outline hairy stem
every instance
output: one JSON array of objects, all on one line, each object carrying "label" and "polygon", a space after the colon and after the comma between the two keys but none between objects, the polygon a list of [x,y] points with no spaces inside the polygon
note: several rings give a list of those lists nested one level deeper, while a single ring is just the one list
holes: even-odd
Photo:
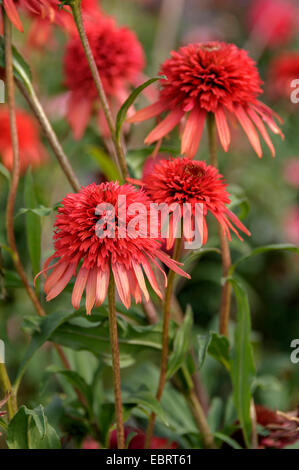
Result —
[{"label": "hairy stem", "polygon": [[[160,370],[160,375],[157,393],[156,397],[159,402],[161,400],[166,381],[167,368],[168,364],[169,344],[169,327],[171,315],[171,303],[174,284],[175,274],[174,270],[170,270],[168,276],[167,285],[163,309],[163,322],[162,345],[161,363]],[[155,423],[156,416],[153,412],[150,417],[148,426],[146,436],[145,448],[148,448],[152,437]],[[179,258],[182,246],[183,236],[176,239],[173,256],[173,260],[177,261]]]},{"label": "hairy stem", "polygon": [[31,86],[29,91],[21,81],[17,80],[16,82],[19,89],[25,98],[29,105],[32,111],[39,122],[42,129],[56,157],[61,168],[69,182],[71,186],[76,192],[80,191],[81,186],[67,157],[63,150],[61,145],[47,117],[37,96],[33,87]]},{"label": "hairy stem", "polygon": [[[225,282],[222,288],[221,299],[220,312],[219,333],[228,337],[228,329],[230,313],[232,288],[231,283],[225,281]],[[224,278],[227,277],[231,264],[231,258],[228,240],[223,229],[219,223],[218,230],[222,261],[222,273]],[[209,145],[211,164],[217,168],[218,168],[217,150],[217,139],[215,118],[213,114],[208,114],[208,123]]]},{"label": "hairy stem", "polygon": [[115,404],[115,409],[117,432],[117,437],[118,449],[124,449],[125,447],[124,429],[123,420],[122,404],[121,391],[121,379],[120,375],[119,352],[118,339],[117,322],[115,300],[115,284],[112,272],[111,271],[108,292],[109,318],[110,341],[112,353],[113,379],[114,388]]},{"label": "hairy stem", "polygon": [[115,150],[121,170],[123,179],[126,180],[129,176],[129,174],[124,152],[121,142],[116,137],[115,126],[113,120],[111,111],[103,85],[88,39],[85,30],[82,17],[81,6],[81,0],[76,0],[72,2],[71,6],[74,18],[85,54],[98,94],[100,101],[111,135]]}]

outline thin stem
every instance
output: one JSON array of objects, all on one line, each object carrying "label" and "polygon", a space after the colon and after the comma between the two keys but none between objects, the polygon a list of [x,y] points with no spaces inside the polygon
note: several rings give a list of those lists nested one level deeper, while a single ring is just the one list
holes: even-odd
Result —
[{"label": "thin stem", "polygon": [[37,96],[33,87],[31,86],[29,91],[21,81],[17,80],[16,83],[19,89],[25,98],[34,114],[39,122],[42,129],[63,171],[71,186],[76,192],[80,191],[81,186],[67,157],[63,150],[61,145],[47,117]]},{"label": "thin stem", "polygon": [[115,302],[115,284],[112,272],[111,271],[108,292],[109,318],[110,341],[111,345],[112,355],[113,377],[114,390],[115,402],[115,409],[117,432],[117,437],[118,449],[124,449],[125,447],[124,427],[123,422],[122,402],[121,393],[121,379],[120,375],[119,352],[118,339],[117,322]]},{"label": "thin stem", "polygon": [[[230,313],[231,299],[232,288],[231,283],[225,281],[225,282],[222,288],[221,298],[219,332],[223,335],[228,336],[228,329]],[[218,226],[218,230],[222,261],[222,269],[223,277],[226,278],[231,266],[231,258],[228,240],[223,229],[219,223]],[[209,145],[211,164],[217,168],[218,168],[217,150],[217,140],[215,118],[213,114],[208,114],[208,123]]]},{"label": "thin stem", "polygon": [[116,154],[118,159],[124,181],[128,178],[129,174],[124,152],[120,141],[116,137],[115,126],[113,120],[111,111],[99,72],[85,31],[82,17],[81,6],[81,0],[74,0],[71,5],[74,18],[85,54],[98,94],[103,111],[110,131]]},{"label": "thin stem", "polygon": [[16,396],[12,388],[10,380],[8,376],[6,368],[4,363],[0,363],[0,390],[1,394],[0,399],[2,396],[8,396],[9,397],[7,403],[8,417],[10,421],[18,411],[17,401]]},{"label": "thin stem", "polygon": [[186,396],[186,398],[193,412],[194,417],[199,430],[202,436],[205,448],[212,449],[216,448],[214,441],[213,435],[209,427],[205,414],[197,397],[194,391],[190,390]]},{"label": "thin stem", "polygon": [[[161,400],[166,381],[167,368],[168,364],[169,344],[169,328],[171,313],[171,303],[174,284],[175,274],[174,270],[170,270],[168,274],[167,285],[165,293],[165,297],[163,311],[163,321],[162,344],[161,364],[160,369],[160,375],[157,393],[155,398],[159,401]],[[145,449],[149,447],[153,433],[155,422],[156,416],[153,412],[150,417],[146,435]],[[174,249],[173,258],[176,262],[179,259],[182,245],[183,237],[176,238]]]}]

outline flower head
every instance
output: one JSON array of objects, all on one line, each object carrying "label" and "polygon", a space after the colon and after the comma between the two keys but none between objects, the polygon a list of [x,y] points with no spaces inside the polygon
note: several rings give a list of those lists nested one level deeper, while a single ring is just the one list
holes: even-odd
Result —
[{"label": "flower head", "polygon": [[59,0],[3,0],[4,9],[7,15],[14,26],[21,31],[23,31],[23,27],[18,12],[18,8],[34,16],[40,16],[44,18],[47,18],[52,21],[59,14],[58,7],[60,3]]},{"label": "flower head", "polygon": [[299,158],[292,158],[287,161],[284,170],[284,177],[287,182],[292,186],[297,189],[299,189]]},{"label": "flower head", "polygon": [[160,140],[167,134],[188,115],[182,137],[181,152],[189,158],[193,158],[197,152],[207,114],[212,112],[215,116],[218,135],[223,148],[227,152],[230,142],[230,132],[228,121],[237,119],[243,128],[258,156],[263,156],[259,137],[256,128],[257,128],[274,155],[275,151],[264,124],[264,121],[274,133],[283,135],[273,119],[274,114],[267,106],[256,99],[262,93],[261,82],[254,60],[250,59],[246,51],[238,48],[234,45],[221,42],[191,44],[171,53],[171,58],[164,62],[161,68],[161,74],[166,75],[166,80],[160,79],[161,88],[159,100],[155,103],[137,112],[129,121],[137,122],[157,116],[165,112],[169,112],[167,116],[152,130],[145,140],[147,144]]},{"label": "flower head", "polygon": [[292,85],[292,82],[299,79],[299,52],[290,52],[288,53],[284,53],[277,57],[270,63],[269,70],[269,79],[270,89],[269,89],[271,96],[275,99],[280,98],[290,100],[290,95],[294,88]]},{"label": "flower head", "polygon": [[[44,272],[53,268],[52,272],[45,282],[44,289],[49,301],[61,293],[74,275],[76,279],[72,296],[72,304],[75,309],[79,308],[82,295],[86,287],[86,312],[90,313],[94,305],[101,305],[105,298],[109,282],[110,270],[114,278],[119,296],[124,305],[129,308],[132,295],[137,303],[142,301],[142,296],[148,301],[149,296],[145,282],[144,273],[157,295],[161,296],[161,292],[153,273],[152,266],[157,265],[156,258],[161,261],[179,274],[189,277],[174,261],[161,251],[159,241],[150,237],[150,228],[148,222],[150,203],[148,196],[143,191],[137,190],[131,185],[126,184],[121,186],[117,183],[111,182],[98,185],[94,183],[82,189],[79,193],[66,195],[56,219],[54,240],[55,252],[45,263]],[[138,223],[134,217],[142,205],[142,213],[138,215]],[[53,258],[59,259],[54,265],[48,266]],[[136,222],[138,227],[136,232]]]},{"label": "flower head", "polygon": [[[16,118],[18,134],[20,159],[20,166],[21,172],[25,172],[28,166],[36,167],[41,165],[47,158],[47,154],[43,146],[40,141],[38,130],[36,123],[29,114],[22,110],[18,109],[16,111]],[[11,170],[13,162],[13,153],[12,148],[9,115],[8,109],[4,105],[0,109],[0,126],[1,130],[0,137],[0,155],[4,166]]]},{"label": "flower head", "polygon": [[[134,33],[126,27],[118,28],[112,18],[103,17],[96,22],[86,22],[85,26],[87,35],[103,84],[104,89],[112,107],[118,107],[127,98],[130,85],[135,83],[144,65],[144,56],[142,47]],[[65,74],[65,84],[71,93],[68,111],[68,119],[76,138],[81,138],[91,114],[93,104],[97,97],[97,91],[78,35],[74,35],[67,46],[64,62]],[[99,118],[101,126],[105,125],[102,110],[99,110]]]},{"label": "flower head", "polygon": [[[157,204],[164,203],[171,205],[177,203],[181,208],[180,214],[173,216],[172,225],[169,230],[168,247],[173,245],[175,235],[177,232],[178,225],[184,216],[183,209],[183,204],[190,204],[190,209],[193,220],[193,224],[187,228],[184,219],[184,234],[187,239],[191,238],[188,232],[195,229],[200,231],[202,240],[202,244],[206,243],[208,234],[205,218],[209,211],[218,221],[223,228],[229,240],[231,239],[230,234],[230,230],[236,233],[241,240],[241,238],[233,224],[249,236],[250,233],[233,213],[229,210],[227,206],[230,202],[229,195],[226,189],[227,185],[223,182],[223,178],[216,168],[201,161],[191,161],[186,158],[174,158],[176,159],[163,160],[159,161],[150,174],[146,175],[143,180],[143,184],[151,199]],[[202,212],[196,212],[196,204],[202,204]]]},{"label": "flower head", "polygon": [[253,0],[249,9],[248,16],[249,26],[256,40],[257,39],[264,44],[274,47],[285,44],[291,40],[298,26],[299,20],[299,11],[293,0]]}]

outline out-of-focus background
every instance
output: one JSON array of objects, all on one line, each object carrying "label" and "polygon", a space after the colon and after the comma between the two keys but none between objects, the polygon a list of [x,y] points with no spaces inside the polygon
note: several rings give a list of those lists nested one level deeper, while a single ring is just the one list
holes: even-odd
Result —
[{"label": "out-of-focus background", "polygon": [[[257,63],[263,82],[264,94],[262,99],[284,118],[285,141],[278,136],[272,138],[277,151],[274,159],[265,147],[262,160],[257,158],[241,130],[237,127],[228,154],[219,149],[220,168],[229,184],[229,189],[233,195],[234,209],[253,235],[243,243],[234,238],[231,244],[233,259],[248,252],[249,248],[278,243],[299,243],[299,103],[291,103],[291,81],[299,78],[299,6],[297,1],[215,0],[102,0],[101,7],[104,12],[115,17],[118,24],[128,26],[135,31],[145,51],[146,61],[145,76],[157,76],[161,63],[173,49],[191,42],[221,40],[234,43],[248,50]],[[290,410],[299,406],[299,364],[293,364],[290,359],[292,339],[299,338],[299,258],[296,254],[277,251],[263,254],[241,265],[237,273],[248,289],[252,316],[253,338],[258,375],[255,394],[257,402],[273,409]],[[40,47],[30,46],[29,35],[32,19],[23,15],[25,22],[25,36],[14,31],[15,43],[31,66],[34,82],[59,137],[83,185],[102,179],[105,172],[99,156],[91,148],[104,149],[95,120],[89,126],[81,142],[76,142],[64,117],[65,94],[63,60],[67,35],[54,25],[47,43]],[[6,359],[11,375],[15,374],[29,341],[28,331],[34,329],[32,307],[13,270],[9,255],[2,249],[2,265],[5,269],[5,277],[1,270],[0,303],[0,337],[6,343]],[[218,255],[212,253],[204,256],[193,268],[191,282],[180,284],[179,299],[183,309],[190,303],[194,313],[198,333],[217,328],[217,310],[219,306],[221,267]],[[57,361],[53,352],[46,345],[33,360],[27,372],[19,395],[20,401],[29,404],[42,403],[49,408],[59,408],[65,388],[46,371],[49,363]],[[53,207],[71,190],[44,140],[50,159],[33,172],[38,203],[45,207]],[[220,366],[212,358],[208,358],[202,371],[202,379],[210,397],[217,397],[215,407],[228,396],[229,382]],[[152,123],[146,123],[132,127],[127,136],[129,161],[137,177],[141,176],[145,153],[139,150],[143,145],[143,140]],[[31,279],[24,214],[20,211],[25,205],[25,183],[22,177],[17,202],[15,228],[18,247]],[[123,370],[124,382],[143,383],[158,375],[142,353],[134,365]],[[52,226],[55,214],[42,218],[42,262],[52,251]],[[96,360],[88,353],[70,353],[70,360],[87,379],[92,372]],[[9,185],[5,177],[0,173],[0,242],[5,244],[5,207]],[[69,291],[47,305],[48,311],[70,308]],[[206,134],[196,158],[208,160]],[[216,234],[215,225],[209,220],[210,236],[208,245],[213,246]],[[179,142],[174,137],[166,142],[175,154]],[[19,94],[17,100],[19,106],[28,109]],[[142,96],[137,103],[138,108],[146,104],[146,99]],[[81,428],[74,430],[75,434],[85,433]],[[180,445],[188,445],[182,436]],[[172,406],[177,406],[174,396]]]}]

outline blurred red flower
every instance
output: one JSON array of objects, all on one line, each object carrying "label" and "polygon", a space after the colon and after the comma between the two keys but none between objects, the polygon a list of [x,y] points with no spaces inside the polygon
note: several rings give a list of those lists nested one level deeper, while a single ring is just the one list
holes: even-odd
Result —
[{"label": "blurred red flower", "polygon": [[[291,94],[294,89],[291,85],[294,80],[299,80],[299,52],[286,52],[273,59],[269,66],[269,92],[274,99],[281,98],[286,99],[290,101]],[[297,86],[298,89],[298,83]]]},{"label": "blurred red flower", "polygon": [[267,436],[259,436],[259,448],[283,448],[294,443],[299,441],[299,408],[292,412],[285,413],[278,411],[274,411],[260,405],[256,405],[256,409],[257,423],[264,427],[268,434]]},{"label": "blurred red flower", "polygon": [[[20,169],[23,174],[29,166],[37,167],[44,163],[47,159],[47,154],[40,140],[37,124],[29,114],[23,110],[17,109],[16,112],[16,118],[18,133],[20,160]],[[0,154],[3,165],[10,170],[12,169],[13,161],[13,154],[12,150],[10,126],[9,119],[9,115],[7,107],[2,105],[0,109],[0,126],[1,130],[0,137]]]},{"label": "blurred red flower", "polygon": [[182,136],[181,153],[192,159],[198,150],[205,121],[208,113],[214,113],[219,138],[224,150],[228,150],[231,138],[228,119],[233,121],[238,120],[247,135],[250,142],[259,157],[262,157],[262,150],[256,126],[274,156],[275,151],[264,124],[264,121],[274,133],[282,135],[281,131],[272,117],[280,118],[273,111],[261,102],[257,100],[257,96],[262,93],[261,82],[254,60],[250,59],[246,51],[238,48],[234,45],[221,42],[191,44],[171,53],[171,58],[163,63],[160,73],[166,76],[166,80],[160,79],[161,90],[159,100],[155,103],[139,111],[135,115],[128,119],[129,122],[138,122],[158,116],[165,112],[170,112],[150,133],[145,139],[145,143],[150,144],[161,139],[166,135],[188,115]]},{"label": "blurred red flower", "polygon": [[[130,86],[136,84],[139,76],[144,66],[144,55],[142,47],[134,32],[125,27],[117,27],[113,18],[103,17],[96,22],[85,22],[86,31],[103,84],[104,89],[113,109],[117,108],[124,102],[128,95]],[[65,67],[65,83],[71,93],[67,116],[75,137],[79,139],[83,134],[90,118],[93,106],[97,99],[97,92],[84,52],[79,36],[75,35],[69,42],[67,46],[64,63]],[[110,135],[102,109],[98,109],[98,117],[101,130],[104,135]]]},{"label": "blurred red flower", "polygon": [[[133,436],[129,442],[128,449],[144,449],[145,443],[145,437],[146,437],[144,432],[136,428],[129,426],[125,426],[125,439],[126,441],[131,433]],[[175,449],[179,448],[178,443],[169,441],[168,439],[157,437],[152,437],[150,445],[150,449]],[[109,442],[109,449],[117,449],[117,437],[116,430],[111,432]]]},{"label": "blurred red flower", "polygon": [[[149,216],[150,212],[150,201],[145,192],[136,190],[132,185],[125,184],[121,186],[117,183],[111,182],[98,185],[94,183],[82,188],[79,193],[68,194],[62,202],[63,207],[59,208],[55,223],[56,230],[54,236],[55,253],[45,262],[43,273],[52,268],[52,272],[45,282],[44,289],[48,301],[54,298],[61,293],[74,275],[76,279],[72,296],[72,304],[74,309],[78,309],[86,286],[86,311],[89,315],[94,305],[98,306],[102,304],[106,296],[110,274],[110,265],[119,296],[124,305],[129,309],[132,295],[137,303],[141,302],[142,296],[149,301],[149,296],[143,272],[157,295],[162,296],[152,269],[152,265],[157,265],[156,258],[179,274],[189,278],[179,265],[161,250],[159,241],[150,236]],[[144,212],[139,215],[138,223],[139,229],[134,226],[130,228],[129,224],[136,215],[136,204],[142,205]],[[59,259],[54,265],[48,266],[54,258]],[[127,209],[135,206],[134,214]],[[76,275],[77,268],[82,260],[82,264]],[[101,212],[97,212],[97,207],[101,207]],[[99,229],[104,231],[100,236]],[[98,227],[99,220],[103,224]],[[166,275],[162,269],[166,282]]]},{"label": "blurred red flower", "polygon": [[286,181],[292,186],[296,188],[299,188],[299,158],[293,158],[289,160],[288,160],[285,166],[284,171],[284,176]]},{"label": "blurred red flower", "polygon": [[[218,221],[229,239],[231,239],[230,233],[230,229],[237,234],[240,239],[242,239],[233,224],[240,230],[249,235],[251,234],[239,220],[227,207],[230,202],[229,195],[226,189],[227,185],[223,182],[223,178],[216,168],[201,161],[191,161],[186,158],[175,158],[167,160],[160,160],[154,167],[151,173],[146,173],[143,182],[144,188],[148,193],[153,202],[158,204],[165,203],[169,205],[175,203],[179,204],[181,209],[180,214],[173,213],[169,228],[169,232],[167,242],[167,250],[173,245],[178,227],[184,215],[183,210],[183,204],[189,203],[192,219],[192,225],[184,222],[184,235],[187,240],[192,241],[192,232],[197,228],[202,238],[202,244],[206,243],[208,235],[208,231],[205,218],[209,211]],[[196,208],[196,204],[203,204],[203,213],[197,213]]]},{"label": "blurred red flower", "polygon": [[285,44],[291,40],[294,35],[299,24],[299,12],[298,7],[293,0],[253,0],[248,11],[248,18],[249,26],[255,38],[259,38],[262,43],[274,47]]}]

